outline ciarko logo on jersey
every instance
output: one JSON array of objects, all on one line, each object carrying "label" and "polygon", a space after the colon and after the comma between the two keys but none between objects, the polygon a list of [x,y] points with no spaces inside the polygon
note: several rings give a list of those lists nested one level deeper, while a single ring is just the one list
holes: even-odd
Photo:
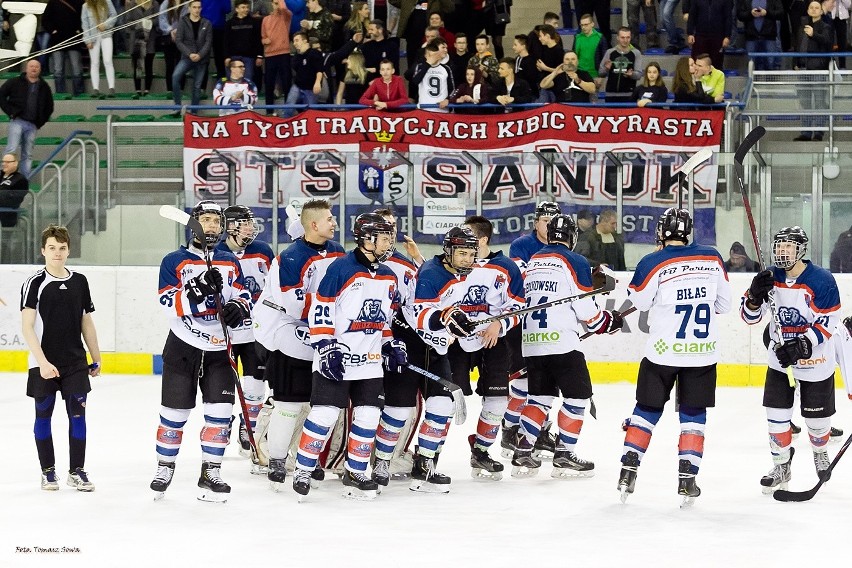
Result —
[{"label": "ciarko logo on jersey", "polygon": [[523,334],[522,342],[527,344],[540,343],[557,343],[560,339],[561,336],[559,332],[554,331],[550,332],[532,332]]},{"label": "ciarko logo on jersey", "polygon": [[716,341],[702,342],[674,342],[670,347],[663,339],[659,339],[654,345],[656,352],[661,355],[670,349],[672,353],[681,354],[703,354],[716,352]]}]

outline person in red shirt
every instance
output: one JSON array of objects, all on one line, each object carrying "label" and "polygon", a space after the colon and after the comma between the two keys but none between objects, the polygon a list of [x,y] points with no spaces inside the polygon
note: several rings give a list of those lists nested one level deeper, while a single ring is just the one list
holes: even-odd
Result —
[{"label": "person in red shirt", "polygon": [[408,103],[408,98],[406,88],[403,79],[399,76],[394,74],[394,66],[392,62],[386,59],[380,62],[380,77],[373,80],[359,101],[360,104],[374,107],[377,109],[394,109]]}]

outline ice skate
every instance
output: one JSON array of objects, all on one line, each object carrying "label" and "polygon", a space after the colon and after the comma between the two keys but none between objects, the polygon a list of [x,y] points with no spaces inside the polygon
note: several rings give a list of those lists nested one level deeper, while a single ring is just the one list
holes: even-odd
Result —
[{"label": "ice skate", "polygon": [[840,442],[842,438],[844,431],[841,429],[832,426],[830,429],[830,443]]},{"label": "ice skate", "polygon": [[149,487],[155,492],[154,500],[156,501],[162,499],[174,476],[175,462],[158,461],[158,469],[156,474]]},{"label": "ice skate", "polygon": [[696,485],[696,475],[691,472],[691,463],[687,460],[679,460],[679,467],[678,494],[684,497],[680,507],[681,509],[689,507],[693,504],[696,497],[700,496],[701,492],[700,488]]},{"label": "ice skate", "polygon": [[278,493],[283,491],[287,473],[286,466],[286,459],[275,458],[271,458],[267,475],[270,487],[272,491]]},{"label": "ice skate", "polygon": [[435,468],[436,458],[427,457],[417,453],[414,457],[414,463],[411,476],[412,478],[409,488],[412,491],[430,493],[448,493],[450,489],[451,478],[436,471]]},{"label": "ice skate", "polygon": [[525,436],[521,435],[518,440],[517,446],[513,454],[512,461],[513,466],[511,476],[517,478],[522,478],[533,477],[537,475],[541,466],[541,461],[533,456],[533,444],[530,443]]},{"label": "ice skate", "polygon": [[549,431],[550,424],[549,422],[545,422],[540,431],[539,435],[534,444],[532,453],[535,458],[546,461],[551,461],[556,451],[556,444],[557,440],[555,435]]},{"label": "ice skate", "polygon": [[42,490],[51,491],[57,491],[59,488],[58,478],[55,471],[55,468],[52,466],[42,470],[41,479],[41,486]]},{"label": "ice skate", "polygon": [[628,496],[634,492],[638,470],[639,462],[638,452],[628,451],[622,458],[622,466],[618,483],[618,489],[620,493],[620,498],[622,503],[626,502]]},{"label": "ice skate", "polygon": [[252,450],[247,429],[242,417],[240,417],[240,422],[238,431],[239,443],[240,444],[239,453],[243,457],[251,459],[252,457]]},{"label": "ice skate", "polygon": [[391,477],[390,470],[390,460],[376,459],[373,468],[371,478],[377,485],[377,490],[380,495],[383,489],[383,488],[388,486]]},{"label": "ice skate", "polygon": [[784,463],[776,463],[770,471],[766,475],[761,478],[760,483],[763,488],[762,490],[764,494],[770,494],[778,489],[782,489],[786,490],[791,477],[791,464],[795,449],[791,447],[788,460]]},{"label": "ice skate", "polygon": [[220,470],[221,464],[210,462],[202,462],[201,473],[198,483],[200,490],[197,499],[201,501],[220,503],[225,503],[231,490],[230,486],[224,482],[220,476]]},{"label": "ice skate", "polygon": [[325,472],[323,468],[318,465],[311,473],[311,488],[315,489],[319,488],[321,484],[325,479]]},{"label": "ice skate", "polygon": [[557,479],[562,479],[582,477],[594,477],[594,463],[580,458],[573,452],[566,450],[560,449],[555,452],[552,463],[554,468],[551,473],[551,477]]},{"label": "ice skate", "polygon": [[89,480],[88,475],[81,466],[74,470],[69,472],[67,480],[67,485],[73,487],[82,492],[93,492],[95,488],[94,484]]},{"label": "ice skate", "polygon": [[502,457],[509,459],[513,457],[515,449],[516,448],[519,434],[519,425],[506,426],[504,423],[502,426],[501,441],[501,453]]},{"label": "ice skate", "polygon": [[475,435],[471,434],[468,438],[471,449],[470,465],[472,469],[471,473],[471,477],[476,480],[499,481],[502,477],[504,468],[503,464],[491,458],[486,450],[480,449],[475,446]]},{"label": "ice skate", "polygon": [[826,450],[822,450],[813,452],[815,468],[819,479],[825,482],[829,480],[832,474],[828,471],[831,461]]},{"label": "ice skate", "polygon": [[297,501],[301,503],[306,498],[310,491],[311,487],[311,476],[312,472],[309,470],[296,467],[293,473],[293,489],[299,496]]},{"label": "ice skate", "polygon": [[378,484],[361,472],[353,472],[347,469],[344,473],[342,480],[344,487],[343,497],[357,500],[368,501],[376,498],[378,491]]}]

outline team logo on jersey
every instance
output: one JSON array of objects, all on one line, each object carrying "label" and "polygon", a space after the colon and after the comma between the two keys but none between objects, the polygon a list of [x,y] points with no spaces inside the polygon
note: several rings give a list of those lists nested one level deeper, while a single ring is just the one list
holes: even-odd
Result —
[{"label": "team logo on jersey", "polygon": [[403,278],[404,284],[408,285],[413,278],[414,278],[414,274],[410,271],[406,270]]},{"label": "team logo on jersey", "polygon": [[495,289],[499,290],[502,285],[505,284],[506,280],[505,276],[501,274],[498,274],[495,279],[495,283],[494,285]]},{"label": "team logo on jersey", "polygon": [[488,287],[481,285],[470,286],[461,301],[459,308],[468,313],[488,312],[488,306],[486,303],[486,298]]},{"label": "team logo on jersey", "polygon": [[366,299],[361,308],[357,319],[352,321],[347,331],[352,332],[363,332],[369,335],[383,329],[386,323],[386,319],[385,315],[382,311],[382,301],[374,299]]},{"label": "team logo on jersey", "polygon": [[795,307],[779,307],[778,311],[779,319],[785,335],[804,333],[809,326],[808,322]]},{"label": "team logo on jersey", "polygon": [[255,300],[258,298],[262,291],[262,287],[261,287],[253,276],[246,276],[245,279],[246,288],[248,291],[252,299]]}]

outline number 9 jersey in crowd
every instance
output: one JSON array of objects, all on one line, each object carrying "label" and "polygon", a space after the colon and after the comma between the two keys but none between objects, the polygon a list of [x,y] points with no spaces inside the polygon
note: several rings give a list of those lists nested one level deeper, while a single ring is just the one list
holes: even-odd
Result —
[{"label": "number 9 jersey in crowd", "polygon": [[649,334],[645,354],[646,359],[656,364],[674,367],[701,367],[715,364],[719,362],[717,318],[712,315],[727,313],[731,307],[731,290],[723,259],[714,248],[694,243],[682,246],[670,245],[661,250],[647,255],[639,262],[628,290],[630,299],[638,311],[649,311]]},{"label": "number 9 jersey in crowd", "polygon": [[[205,351],[220,351],[226,349],[226,341],[217,315],[215,299],[212,295],[208,296],[203,304],[195,304],[189,300],[184,292],[184,287],[187,281],[206,272],[207,266],[203,252],[193,246],[182,246],[177,250],[168,254],[161,263],[159,278],[159,301],[166,313],[171,331],[181,340],[192,346]],[[224,284],[221,296],[222,305],[233,299],[241,299],[248,307],[250,299],[238,261],[234,254],[228,251],[214,250],[212,254],[212,266],[222,274]]]}]

